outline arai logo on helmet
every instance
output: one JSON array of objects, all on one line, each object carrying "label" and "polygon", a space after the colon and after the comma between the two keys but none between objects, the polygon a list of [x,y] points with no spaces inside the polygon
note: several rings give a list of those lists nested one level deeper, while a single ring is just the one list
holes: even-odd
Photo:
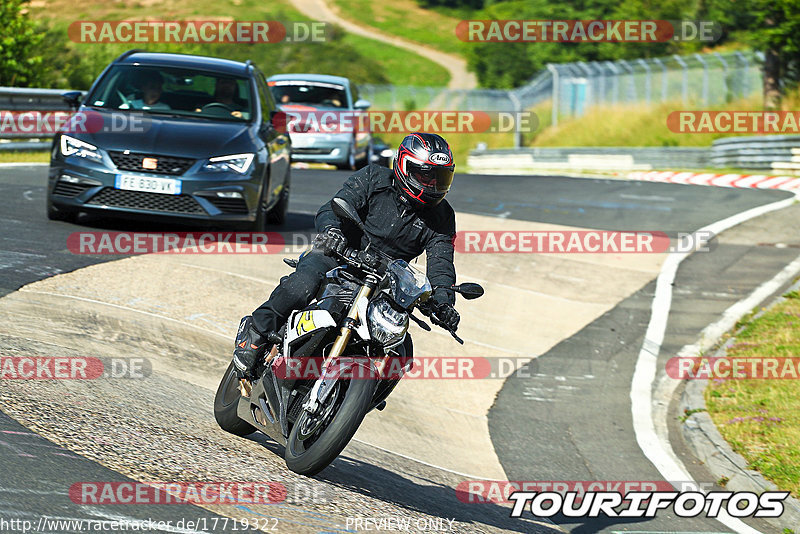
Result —
[{"label": "arai logo on helmet", "polygon": [[448,154],[440,152],[430,154],[429,159],[432,163],[438,165],[446,165],[450,163],[450,158]]}]

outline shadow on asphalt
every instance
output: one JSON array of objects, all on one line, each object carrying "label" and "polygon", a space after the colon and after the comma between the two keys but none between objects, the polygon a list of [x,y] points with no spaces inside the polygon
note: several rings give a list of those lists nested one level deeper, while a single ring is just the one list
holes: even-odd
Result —
[{"label": "shadow on asphalt", "polygon": [[[429,480],[427,485],[418,484],[390,470],[347,456],[339,456],[332,465],[313,478],[340,488],[402,507],[410,511],[455,520],[460,522],[481,524],[520,533],[546,533],[557,532],[556,528],[550,528],[520,519],[509,518],[510,508],[490,503],[482,503],[470,504],[459,501],[453,487]],[[261,433],[255,433],[245,437],[282,458],[285,451],[284,447]],[[448,510],[443,517],[442,510]]]}]

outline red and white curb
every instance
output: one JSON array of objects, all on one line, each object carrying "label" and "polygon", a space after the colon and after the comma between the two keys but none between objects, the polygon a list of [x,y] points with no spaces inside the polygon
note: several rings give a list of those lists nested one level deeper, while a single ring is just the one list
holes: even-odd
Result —
[{"label": "red and white curb", "polygon": [[800,193],[800,177],[788,176],[761,175],[723,174],[665,171],[634,171],[627,174],[627,178],[636,180],[695,185],[743,188],[773,189],[794,191]]}]

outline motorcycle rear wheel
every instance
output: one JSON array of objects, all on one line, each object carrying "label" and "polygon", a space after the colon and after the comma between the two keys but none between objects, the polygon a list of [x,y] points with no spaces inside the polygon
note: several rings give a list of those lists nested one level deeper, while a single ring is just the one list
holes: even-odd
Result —
[{"label": "motorcycle rear wheel", "polygon": [[240,418],[237,413],[238,402],[241,397],[239,386],[239,381],[232,361],[228,367],[221,381],[215,396],[214,403],[214,416],[221,429],[238,436],[243,436],[248,435],[256,431],[256,428]]}]

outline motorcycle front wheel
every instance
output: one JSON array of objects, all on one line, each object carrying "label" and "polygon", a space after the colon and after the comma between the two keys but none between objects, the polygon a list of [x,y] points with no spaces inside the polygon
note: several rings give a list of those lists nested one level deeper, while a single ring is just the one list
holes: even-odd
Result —
[{"label": "motorcycle front wheel", "polygon": [[[290,433],[287,443],[285,455],[286,464],[291,471],[307,476],[313,476],[329,465],[343,450],[357,430],[371,405],[377,382],[371,379],[354,379],[352,380],[339,380],[318,414],[313,416],[305,410],[301,411]],[[305,402],[309,394],[300,402]]]}]

